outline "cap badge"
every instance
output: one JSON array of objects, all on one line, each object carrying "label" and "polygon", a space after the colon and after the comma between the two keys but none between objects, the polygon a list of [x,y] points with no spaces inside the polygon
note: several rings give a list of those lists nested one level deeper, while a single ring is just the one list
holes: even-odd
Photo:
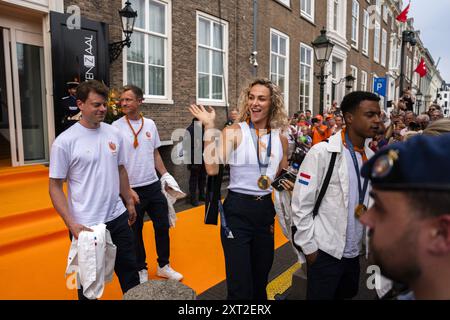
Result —
[{"label": "cap badge", "polygon": [[372,178],[383,178],[387,176],[392,170],[395,161],[398,160],[399,155],[398,154],[398,150],[390,150],[387,154],[380,156],[375,162],[373,166],[372,173]]}]

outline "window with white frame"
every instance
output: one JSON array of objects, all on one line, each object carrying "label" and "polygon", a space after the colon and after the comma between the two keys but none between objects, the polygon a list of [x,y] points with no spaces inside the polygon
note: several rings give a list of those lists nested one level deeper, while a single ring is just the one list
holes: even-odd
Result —
[{"label": "window with white frame", "polygon": [[[347,15],[346,3],[344,6],[344,1],[340,0],[326,0],[330,1],[330,6],[328,10],[330,10],[329,15],[331,17],[328,22],[329,24],[329,29],[339,34],[342,38],[346,38],[346,13]],[[321,0],[324,1],[325,3],[325,0]]]},{"label": "window with white frame", "polygon": [[409,56],[406,56],[406,75],[405,75],[408,80],[409,78],[410,62],[410,60]]},{"label": "window with white frame", "polygon": [[338,31],[339,25],[339,0],[333,0],[333,30]]},{"label": "window with white frame", "polygon": [[374,87],[375,79],[379,77],[375,74],[373,74],[372,81],[370,85],[370,92],[374,92]]},{"label": "window with white frame", "polygon": [[388,23],[389,8],[388,7],[386,4],[383,4],[383,21],[386,23]]},{"label": "window with white frame", "polygon": [[270,38],[271,36],[271,42],[270,69],[270,80],[274,83],[279,86],[281,91],[283,92],[284,100],[286,108],[288,107],[288,101],[289,63],[289,37],[286,35],[274,29],[271,29]]},{"label": "window with white frame", "polygon": [[313,98],[313,49],[310,47],[302,43],[300,46],[300,78],[299,110],[305,111],[308,110],[312,110],[313,104],[312,100]]},{"label": "window with white frame", "polygon": [[170,33],[171,27],[170,19],[171,15],[170,8],[170,2],[166,1],[144,0],[132,0],[132,6],[140,12],[136,20],[134,31],[131,37],[131,47],[127,49],[126,60],[124,74],[126,74],[125,83],[135,85],[143,89],[145,99],[163,103],[171,100],[170,40]]},{"label": "window with white frame", "polygon": [[226,79],[226,75],[228,55],[228,23],[215,17],[197,11],[197,98],[199,103],[215,104],[222,105],[226,103],[226,96],[225,91],[227,86]]},{"label": "window with white frame", "polygon": [[380,30],[381,32],[380,24],[379,22],[375,22],[374,39],[374,61],[378,63],[380,58]]},{"label": "window with white frame", "polygon": [[367,55],[368,54],[369,40],[369,14],[365,9],[363,12],[363,31],[362,48],[362,52]]},{"label": "window with white frame", "polygon": [[358,47],[359,33],[359,3],[357,0],[353,0],[352,7],[352,37],[351,35],[352,46],[353,46],[357,48]]},{"label": "window with white frame", "polygon": [[358,69],[354,66],[350,66],[351,72],[351,74],[354,78],[355,79],[353,85],[353,91],[356,91],[358,86],[357,87],[358,79]]},{"label": "window with white frame", "polygon": [[381,11],[382,9],[381,4],[382,0],[376,0],[376,14],[377,12],[380,16],[381,15]]},{"label": "window with white frame", "polygon": [[367,91],[367,72],[365,71],[361,71],[361,91]]},{"label": "window with white frame", "polygon": [[301,16],[302,16],[311,21],[314,22],[314,14],[315,0],[301,0],[300,5],[301,5],[300,10],[301,8]]},{"label": "window with white frame", "polygon": [[410,81],[412,74],[412,60],[408,55],[407,60],[408,58],[407,62],[408,60],[407,71],[407,77]]},{"label": "window with white frame", "polygon": [[396,53],[397,47],[397,40],[396,36],[393,35],[395,34],[391,34],[390,48],[389,63],[389,68],[391,69],[395,69],[397,68],[396,63],[397,51]]},{"label": "window with white frame", "polygon": [[381,64],[382,66],[386,66],[387,45],[387,33],[385,29],[382,29],[382,34],[381,51]]}]

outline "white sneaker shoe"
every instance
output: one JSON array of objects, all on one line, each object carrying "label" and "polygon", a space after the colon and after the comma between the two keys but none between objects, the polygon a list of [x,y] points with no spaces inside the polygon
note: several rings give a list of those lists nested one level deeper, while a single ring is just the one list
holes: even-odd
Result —
[{"label": "white sneaker shoe", "polygon": [[157,276],[166,278],[174,280],[179,281],[182,279],[183,279],[183,275],[177,272],[173,269],[171,268],[169,264],[167,264],[162,268],[160,268],[158,264],[157,269]]},{"label": "white sneaker shoe", "polygon": [[148,274],[147,269],[143,269],[139,271],[139,276],[140,284],[144,283],[148,281]]}]

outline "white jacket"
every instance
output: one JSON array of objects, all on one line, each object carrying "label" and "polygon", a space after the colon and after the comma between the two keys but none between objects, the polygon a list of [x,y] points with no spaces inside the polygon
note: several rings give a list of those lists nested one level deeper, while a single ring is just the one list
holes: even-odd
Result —
[{"label": "white jacket", "polygon": [[112,241],[109,230],[107,230],[105,224],[100,224],[90,227],[94,232],[84,231],[80,232],[78,239],[73,238],[69,253],[66,271],[66,276],[76,271],[78,274],[78,280],[83,288],[83,295],[89,299],[98,299],[102,296],[104,288],[104,284],[111,281],[113,276],[116,254],[116,247]]},{"label": "white jacket", "polygon": [[[345,246],[348,212],[349,186],[349,175],[341,137],[340,131],[329,138],[329,142],[322,142],[313,146],[305,157],[299,170],[299,174],[294,187],[292,203],[293,224],[298,228],[293,240],[300,247],[306,255],[313,253],[319,249],[338,259],[342,258]],[[337,152],[336,161],[329,185],[321,204],[317,216],[313,219],[312,212],[330,163],[332,152]],[[368,146],[371,139],[367,139],[365,146],[366,157],[370,158],[374,153]],[[299,183],[301,172],[311,177],[303,179],[308,185]]]}]

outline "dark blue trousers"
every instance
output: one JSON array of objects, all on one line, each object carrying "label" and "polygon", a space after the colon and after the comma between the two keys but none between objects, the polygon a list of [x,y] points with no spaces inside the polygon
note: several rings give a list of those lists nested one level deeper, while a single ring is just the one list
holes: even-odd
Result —
[{"label": "dark blue trousers", "polygon": [[343,258],[340,260],[320,250],[319,251],[316,261],[311,265],[307,265],[307,300],[325,300],[348,299],[354,297],[358,293],[360,272],[359,257],[351,258]]},{"label": "dark blue trousers", "polygon": [[137,217],[133,229],[136,241],[136,255],[138,267],[138,270],[147,269],[145,247],[142,233],[144,222],[144,216],[146,212],[152,220],[155,236],[155,243],[158,259],[157,257],[158,266],[163,267],[169,263],[170,250],[169,223],[169,219],[167,199],[163,194],[161,190],[161,185],[160,180],[147,186],[132,188],[139,195],[140,203],[136,205]]},{"label": "dark blue trousers", "polygon": [[[117,248],[115,264],[114,270],[119,280],[122,292],[124,293],[140,283],[136,261],[134,236],[132,230],[128,224],[128,219],[129,215],[127,210],[117,218],[111,221],[106,223],[106,227],[109,231],[113,242]],[[83,294],[82,286],[78,291],[78,297],[81,301],[87,299]]]},{"label": "dark blue trousers", "polygon": [[273,203],[270,197],[263,200],[253,200],[240,198],[234,194],[229,193],[224,203],[224,209],[227,225],[233,234],[233,238],[227,238],[223,228],[221,228],[221,239],[224,252],[226,267],[227,299],[232,300],[267,300],[266,287],[268,283],[268,277],[272,266],[274,254],[274,237],[273,228],[275,212]]}]

